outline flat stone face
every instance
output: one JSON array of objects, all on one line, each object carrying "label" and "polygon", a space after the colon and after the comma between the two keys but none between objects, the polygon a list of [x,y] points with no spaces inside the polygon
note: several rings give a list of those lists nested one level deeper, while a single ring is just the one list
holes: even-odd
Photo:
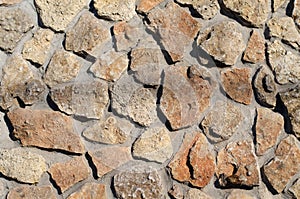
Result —
[{"label": "flat stone face", "polygon": [[[12,52],[17,45],[17,44],[21,39],[24,35],[26,33],[34,27],[33,21],[30,17],[28,13],[27,13],[23,10],[19,8],[11,8],[1,7],[0,10],[0,48],[1,48],[6,51],[11,52]],[[3,2],[6,3],[6,1]]]},{"label": "flat stone face", "polygon": [[146,0],[140,0],[138,3],[136,10],[139,12],[143,13],[147,13],[148,12],[156,6],[160,4],[160,3],[164,1],[165,0],[150,0],[152,1]]},{"label": "flat stone face", "polygon": [[34,183],[38,183],[43,173],[47,170],[47,166],[45,160],[42,156],[25,150],[26,149],[19,148],[16,148],[12,149],[0,149],[0,170],[1,174],[8,177],[16,180],[20,182],[32,184]]},{"label": "flat stone face", "polygon": [[190,14],[186,12],[183,8],[172,2],[171,2],[166,5],[166,7],[162,9],[158,8],[154,9],[148,14],[148,18],[150,22],[149,26],[152,30],[154,32],[158,34],[161,40],[161,42],[164,48],[169,54],[171,58],[174,62],[182,60],[184,51],[187,46],[190,45],[196,36],[201,26],[196,20],[192,18]]},{"label": "flat stone face", "polygon": [[257,161],[254,153],[254,149],[253,144],[248,141],[239,141],[230,143],[218,153],[217,160],[217,171],[216,173],[219,180],[220,185],[225,187],[228,186],[233,186],[237,187],[242,186],[252,187],[259,184],[259,177],[260,175]]},{"label": "flat stone face", "polygon": [[211,199],[213,198],[209,196],[202,191],[198,189],[192,188],[190,189],[189,189],[186,196],[185,195],[185,199]]},{"label": "flat stone face", "polygon": [[85,160],[83,156],[78,156],[80,157],[75,157],[70,160],[66,162],[53,164],[49,170],[49,172],[56,185],[59,187],[61,192],[63,193],[77,183],[84,180],[88,178],[90,174],[90,171]]},{"label": "flat stone face", "polygon": [[248,61],[246,62],[256,63],[261,62],[265,60],[265,41],[261,33],[257,30],[253,30],[247,45],[247,47],[244,53],[243,60]]},{"label": "flat stone face", "polygon": [[264,166],[264,173],[269,182],[275,190],[279,193],[280,193],[284,190],[286,185],[292,177],[300,171],[300,145],[299,141],[293,136],[291,135],[281,141],[277,148],[275,152],[275,158],[268,164]]},{"label": "flat stone face", "polygon": [[296,198],[300,198],[300,180],[298,179],[291,187],[289,190]]},{"label": "flat stone face", "polygon": [[221,80],[225,91],[229,97],[235,101],[246,105],[251,104],[253,96],[253,94],[251,82],[251,69],[249,68],[231,68],[233,69],[228,69],[222,72],[221,73]]},{"label": "flat stone face", "polygon": [[201,123],[202,129],[203,127],[204,132],[209,139],[215,142],[220,142],[226,140],[227,140],[235,133],[236,133],[239,127],[244,119],[244,116],[241,111],[240,107],[238,107],[229,102],[227,102],[217,101],[213,107],[213,109],[206,115],[204,119]]},{"label": "flat stone face", "polygon": [[80,190],[70,195],[67,199],[107,199],[106,192],[106,187],[104,184],[90,183],[85,183],[80,189]]},{"label": "flat stone face", "polygon": [[79,19],[75,26],[70,30],[66,33],[66,37],[65,44],[66,50],[68,50],[79,53],[86,53],[93,56],[97,56],[99,49],[100,51],[101,44],[107,43],[110,38],[110,35],[109,26],[98,19],[91,13],[87,12],[85,12]]},{"label": "flat stone face", "polygon": [[11,189],[7,196],[7,199],[56,199],[56,195],[52,187],[50,186],[39,186],[41,187],[33,186],[23,186],[25,185]]},{"label": "flat stone face", "polygon": [[[214,59],[227,65],[234,65],[239,57],[242,53],[246,47],[240,27],[236,22],[229,21],[225,21],[213,26],[208,29],[210,30],[205,30],[210,32],[210,36],[204,39],[200,37],[198,39],[198,43],[202,49],[214,58]],[[230,51],[227,49],[231,49]]]},{"label": "flat stone face", "polygon": [[247,193],[246,191],[242,190],[236,190],[238,189],[234,190],[228,195],[227,199],[257,199],[256,197],[252,196],[253,195]]},{"label": "flat stone face", "polygon": [[35,4],[38,12],[43,24],[46,26],[51,28],[56,31],[63,31],[79,12],[86,6],[87,6],[87,1],[85,0],[74,0],[68,1],[70,0],[60,0],[59,2],[55,0],[35,0]]},{"label": "flat stone face", "polygon": [[0,5],[11,5],[16,4],[21,2],[23,0],[0,0]]}]

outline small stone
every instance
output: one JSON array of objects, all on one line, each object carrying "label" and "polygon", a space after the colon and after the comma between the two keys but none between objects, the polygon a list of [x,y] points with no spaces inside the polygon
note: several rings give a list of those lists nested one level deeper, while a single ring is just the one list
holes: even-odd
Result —
[{"label": "small stone", "polygon": [[54,191],[51,186],[39,186],[41,187],[33,186],[23,186],[25,185],[11,189],[7,196],[7,199],[56,199],[56,195]]},{"label": "small stone", "polygon": [[[31,29],[34,27],[33,22],[33,20],[31,19],[29,14],[23,10],[19,8],[9,7],[1,7],[0,10],[0,48],[4,50],[9,52],[13,52],[14,48],[16,47],[18,43],[24,35],[26,33]],[[6,3],[6,0],[3,2]]]},{"label": "small stone", "polygon": [[84,160],[83,156],[79,156],[79,157],[72,158],[72,159],[66,162],[53,164],[50,169],[49,172],[56,185],[57,185],[62,193],[69,189],[70,188],[77,183],[84,180],[88,178],[90,174],[90,171],[85,160]]},{"label": "small stone", "polygon": [[101,49],[101,45],[109,41],[110,35],[109,26],[100,20],[93,16],[93,14],[88,12],[84,12],[81,16],[75,26],[66,33],[66,37],[65,44],[66,49],[71,51],[83,54],[88,54],[93,56],[97,56],[98,51]]},{"label": "small stone", "polygon": [[13,112],[8,112],[8,117],[14,127],[13,136],[21,141],[22,146],[34,146],[49,149],[56,149],[74,153],[84,153],[85,151],[84,146],[79,136],[74,132],[72,119],[58,112],[45,110],[33,110],[23,109],[19,108],[12,111]]},{"label": "small stone", "polygon": [[152,1],[146,0],[139,0],[137,7],[136,11],[137,10],[139,12],[143,13],[147,13],[152,9],[164,1],[165,0],[150,0]]},{"label": "small stone", "polygon": [[300,180],[299,179],[290,187],[289,191],[293,194],[295,198],[300,198]]},{"label": "small stone", "polygon": [[10,178],[15,179],[20,182],[32,184],[34,183],[38,183],[43,173],[47,170],[47,166],[44,158],[40,155],[33,153],[21,148],[15,148],[13,149],[0,149],[0,172],[1,174]]},{"label": "small stone", "polygon": [[259,172],[258,165],[254,151],[254,147],[252,142],[246,141],[239,141],[230,143],[218,153],[217,160],[217,171],[216,173],[219,180],[220,185],[224,187],[231,186],[239,187],[242,186],[252,187],[258,185],[259,185],[259,178],[260,174]]},{"label": "small stone", "polygon": [[99,178],[108,173],[114,170],[119,168],[119,167],[132,160],[130,147],[128,147],[110,146],[112,147],[107,147],[100,149],[96,151],[89,151],[88,153],[91,157],[93,162],[97,169],[97,175]]},{"label": "small stone", "polygon": [[174,184],[170,190],[169,189],[168,193],[171,197],[173,199],[183,199],[183,194],[182,189],[179,185],[175,184]]},{"label": "small stone", "polygon": [[132,17],[136,15],[135,10],[135,0],[128,0],[125,2],[121,0],[109,0],[111,1],[105,0],[95,0],[94,2],[94,6],[97,10],[97,14],[101,17],[103,17],[113,21],[127,21],[131,19]]},{"label": "small stone", "polygon": [[287,184],[295,174],[299,173],[300,169],[300,145],[299,141],[293,136],[291,135],[281,141],[277,148],[275,152],[275,157],[271,162],[264,166],[264,173],[267,179],[273,188],[279,193],[281,193],[285,188]]},{"label": "small stone", "polygon": [[70,82],[76,78],[79,72],[82,65],[82,64],[77,57],[73,54],[63,50],[57,50],[54,54],[47,68],[44,78],[46,84],[51,87],[55,86],[59,84]]},{"label": "small stone", "polygon": [[22,54],[24,58],[33,62],[37,64],[42,65],[46,62],[49,52],[51,46],[51,42],[54,36],[54,32],[50,30],[46,29],[38,29],[38,30],[31,39],[24,44],[24,48],[23,49]]},{"label": "small stone", "polygon": [[295,0],[294,3],[294,7],[292,15],[296,25],[297,25],[298,30],[300,30],[300,2],[299,0]]},{"label": "small stone", "polygon": [[35,4],[38,12],[43,24],[44,25],[51,28],[56,31],[63,31],[68,25],[82,9],[86,6],[87,6],[87,1],[85,0],[70,1],[68,0],[60,0],[59,2],[55,0],[35,0]]},{"label": "small stone", "polygon": [[246,62],[256,63],[261,62],[265,60],[265,41],[261,34],[258,30],[253,30],[247,45],[247,47],[244,53],[243,60],[248,61]]},{"label": "small stone", "polygon": [[284,121],[283,116],[270,110],[266,108],[258,108],[257,111],[256,128],[255,126],[256,138],[255,136],[256,142],[256,153],[259,155],[263,155],[267,150],[275,145],[278,137],[280,133],[284,126]]},{"label": "small stone", "polygon": [[273,0],[273,12],[275,12],[288,0]]},{"label": "small stone", "polygon": [[235,22],[228,21],[224,21],[210,28],[210,32],[211,33],[207,34],[211,36],[204,39],[201,37],[198,38],[198,45],[206,51],[210,55],[216,60],[223,63],[227,65],[234,65],[239,57],[242,53],[246,47],[241,30],[240,26]]},{"label": "small stone", "polygon": [[83,185],[80,190],[70,195],[67,199],[107,199],[106,192],[106,186],[103,184],[91,183],[87,183]]},{"label": "small stone", "polygon": [[244,117],[241,111],[240,107],[238,107],[229,102],[227,102],[217,101],[212,110],[206,115],[204,119],[201,123],[202,129],[203,127],[204,132],[209,139],[215,142],[220,142],[226,140],[227,140],[235,133],[236,133],[241,124],[244,119]]},{"label": "small stone", "polygon": [[221,80],[225,91],[230,98],[237,102],[248,105],[252,103],[253,94],[251,82],[251,69],[249,68],[231,68],[221,72]]},{"label": "small stone", "polygon": [[22,0],[0,0],[0,5],[6,5],[4,6],[8,5],[12,5],[20,3]]},{"label": "small stone", "polygon": [[185,198],[186,199],[211,199],[213,198],[209,196],[202,191],[198,189],[192,188],[190,189],[189,189]]},{"label": "small stone", "polygon": [[253,196],[253,195],[249,193],[249,195],[246,191],[240,190],[236,190],[238,189],[234,190],[227,196],[227,199],[257,199],[257,198]]},{"label": "small stone", "polygon": [[145,159],[151,161],[155,161],[161,163],[162,163],[170,159],[173,153],[173,149],[171,141],[169,134],[169,131],[165,128],[152,128],[147,130],[134,142],[133,147],[133,156],[137,158]]},{"label": "small stone", "polygon": [[114,176],[113,180],[113,184],[116,195],[117,198],[124,199],[136,199],[138,198],[161,199],[165,198],[163,192],[162,180],[157,171],[152,168],[146,167],[142,167],[140,168],[134,168],[130,170],[124,171]]}]

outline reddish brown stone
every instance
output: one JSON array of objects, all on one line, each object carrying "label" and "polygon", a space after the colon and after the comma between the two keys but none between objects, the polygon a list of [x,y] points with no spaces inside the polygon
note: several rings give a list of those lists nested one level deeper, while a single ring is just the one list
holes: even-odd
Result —
[{"label": "reddish brown stone", "polygon": [[11,189],[7,197],[7,199],[56,199],[56,195],[54,191],[51,186],[41,186],[39,187],[35,186],[22,186]]},{"label": "reddish brown stone", "polygon": [[140,0],[137,6],[137,11],[142,13],[146,13],[148,12],[156,6],[160,4],[160,3],[164,1],[165,0]]},{"label": "reddish brown stone", "polygon": [[261,34],[258,30],[253,30],[246,49],[244,53],[243,59],[246,61],[253,63],[256,63],[261,62],[265,60],[265,41]]},{"label": "reddish brown stone", "polygon": [[87,183],[83,185],[80,190],[70,195],[67,199],[107,199],[106,192],[106,186],[103,184],[91,183]]}]

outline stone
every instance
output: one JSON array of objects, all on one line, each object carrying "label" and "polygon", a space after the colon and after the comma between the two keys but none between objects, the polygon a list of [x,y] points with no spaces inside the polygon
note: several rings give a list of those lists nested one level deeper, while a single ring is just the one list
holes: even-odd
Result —
[{"label": "stone", "polygon": [[69,30],[66,34],[65,46],[67,50],[82,54],[88,54],[92,56],[98,56],[98,51],[100,51],[103,44],[107,43],[110,39],[110,33],[109,26],[102,21],[98,19],[91,13],[86,12],[81,15],[78,21],[73,28]]},{"label": "stone", "polygon": [[6,5],[4,6],[8,5],[12,5],[20,3],[22,0],[0,0],[0,5]]},{"label": "stone", "polygon": [[173,149],[170,136],[169,137],[169,132],[165,127],[161,128],[157,127],[155,128],[151,128],[142,133],[142,134],[134,143],[132,148],[132,152],[134,157],[140,159],[145,159],[149,161],[154,161],[159,163],[163,163],[169,159],[170,159],[173,154]]},{"label": "stone", "polygon": [[147,13],[152,9],[157,6],[165,0],[150,0],[152,1],[146,0],[139,0],[137,6],[136,10],[141,13]]},{"label": "stone", "polygon": [[170,195],[172,199],[183,199],[184,195],[183,197],[182,187],[178,186],[180,185],[174,184],[170,190],[168,192],[169,196]]},{"label": "stone", "polygon": [[33,184],[34,183],[38,183],[40,179],[43,174],[47,169],[47,165],[45,159],[40,155],[30,152],[27,150],[20,148],[15,148],[11,149],[0,149],[0,173],[3,175],[16,180],[23,183]]},{"label": "stone", "polygon": [[172,177],[176,180],[182,182],[188,182],[192,185],[196,187],[205,187],[209,183],[215,172],[215,158],[212,153],[211,149],[207,140],[204,134],[197,132],[189,132],[185,134],[183,142],[179,150],[175,155],[171,161],[168,166],[171,170]]},{"label": "stone", "polygon": [[295,198],[300,198],[300,180],[299,179],[290,187],[289,191],[293,194]]},{"label": "stone", "polygon": [[98,151],[89,151],[88,153],[89,155],[92,159],[92,161],[95,166],[97,170],[97,175],[99,178],[112,171],[119,168],[120,167],[126,163],[132,160],[131,153],[131,151],[129,147],[111,146],[96,150]]},{"label": "stone", "polygon": [[223,0],[225,7],[238,17],[242,19],[241,20],[244,24],[249,25],[256,27],[262,27],[266,20],[267,20],[270,10],[269,0],[255,0],[250,2],[246,0]]},{"label": "stone", "polygon": [[190,189],[189,189],[185,198],[186,199],[211,199],[213,198],[209,196],[202,191],[198,189],[192,188]]},{"label": "stone", "polygon": [[131,19],[132,17],[136,15],[135,10],[135,0],[127,0],[126,2],[119,0],[113,0],[109,1],[105,0],[95,0],[94,2],[94,6],[99,16],[113,21],[127,21]]},{"label": "stone", "polygon": [[61,85],[51,89],[50,96],[53,101],[58,107],[62,111],[68,114],[73,115],[89,118],[99,119],[102,118],[104,110],[105,110],[109,102],[108,90],[108,86],[106,82],[101,81],[97,81],[85,82],[83,81],[81,82]]},{"label": "stone", "polygon": [[300,30],[300,2],[299,0],[295,0],[294,3],[294,7],[293,11],[292,16],[294,20],[296,25],[297,25],[298,30]]},{"label": "stone", "polygon": [[246,191],[236,189],[232,191],[227,197],[227,199],[258,199],[255,197],[251,194],[246,192]]},{"label": "stone", "polygon": [[116,195],[117,198],[124,199],[147,198],[163,199],[164,197],[163,191],[162,180],[160,176],[156,170],[150,167],[133,168],[119,173],[113,177],[113,184]]},{"label": "stone", "polygon": [[[0,48],[4,50],[4,51],[13,52],[18,43],[28,31],[29,31],[34,27],[33,20],[28,13],[23,10],[19,8],[9,7],[1,7],[0,10]],[[8,2],[5,0],[4,3]],[[15,1],[11,1],[9,2],[13,2]]]},{"label": "stone", "polygon": [[236,106],[229,102],[217,101],[213,107],[207,114],[201,123],[201,126],[208,139],[209,139],[214,142],[219,142],[227,140],[234,134],[236,133],[245,118],[241,111],[240,107]]},{"label": "stone", "polygon": [[237,102],[247,105],[251,104],[253,96],[253,92],[251,82],[251,69],[249,68],[232,68],[221,72],[221,79],[223,86],[224,89],[227,95],[232,99]]},{"label": "stone", "polygon": [[231,142],[224,148],[219,151],[217,158],[217,171],[216,173],[219,180],[219,184],[223,187],[233,186],[236,187],[244,186],[251,187],[259,185],[259,177],[260,175],[256,155],[255,157],[253,143],[249,141],[243,140],[244,141]]},{"label": "stone", "polygon": [[21,185],[23,186],[16,187],[10,190],[10,191],[7,196],[7,199],[56,199],[56,195],[53,189],[50,185],[42,186],[36,187],[38,186],[27,186]]},{"label": "stone", "polygon": [[241,28],[236,22],[230,21],[224,21],[213,26],[206,30],[209,33],[206,38],[199,37],[197,42],[199,46],[216,60],[226,65],[234,65],[246,47],[241,30]]},{"label": "stone", "polygon": [[149,27],[153,32],[159,36],[161,43],[164,48],[169,54],[173,62],[181,61],[186,48],[191,45],[202,25],[197,21],[188,13],[182,8],[178,5],[173,2],[170,2],[162,9],[158,7],[150,11],[148,15],[148,19],[150,23]]},{"label": "stone", "polygon": [[52,29],[56,31],[64,31],[68,25],[83,8],[87,6],[88,2],[85,0],[70,1],[66,0],[61,0],[58,2],[54,0],[35,0],[35,5],[42,22],[46,27],[50,27]]},{"label": "stone", "polygon": [[273,7],[272,8],[273,12],[276,12],[282,5],[283,7],[283,4],[287,1],[285,0],[273,0]]},{"label": "stone", "polygon": [[50,62],[45,73],[44,78],[45,83],[50,87],[53,87],[59,84],[61,84],[69,82],[75,79],[77,76],[82,66],[82,64],[78,58],[77,57],[77,56],[69,52],[62,50],[57,50],[52,57]]},{"label": "stone", "polygon": [[33,36],[29,41],[25,42],[24,47],[22,52],[23,58],[24,58],[33,62],[39,65],[43,65],[46,61],[50,51],[51,43],[52,40],[54,36],[54,32],[48,29],[39,29],[35,32]]},{"label": "stone", "polygon": [[275,152],[275,158],[273,159],[267,164],[263,167],[264,174],[271,185],[278,193],[281,193],[285,188],[287,184],[292,178],[295,175],[300,172],[300,143],[294,136],[290,135],[289,136],[281,141],[277,148]]},{"label": "stone", "polygon": [[276,113],[269,109],[265,108],[257,108],[257,115],[255,129],[256,134],[255,138],[256,142],[256,151],[257,155],[262,155],[269,149],[275,145],[277,141],[277,139],[279,135],[283,129],[284,125],[284,118],[278,113]]},{"label": "stone", "polygon": [[300,59],[299,55],[291,51],[288,51],[283,45],[280,41],[276,40],[274,42],[269,44],[267,52],[268,52],[268,56],[270,65],[275,75],[276,80],[279,84],[298,83],[300,79],[300,71],[298,67],[296,66],[300,63]]},{"label": "stone", "polygon": [[86,183],[81,187],[79,191],[77,191],[69,196],[67,199],[106,199],[108,198],[106,194],[106,185],[102,184],[92,183]]},{"label": "stone", "polygon": [[50,173],[51,177],[61,192],[63,193],[77,183],[82,181],[86,179],[90,176],[90,171],[86,162],[83,156],[77,156],[79,157],[75,157],[68,161],[60,163],[53,164],[49,170],[48,172]]},{"label": "stone", "polygon": [[248,62],[253,63],[263,62],[265,59],[265,41],[261,34],[258,30],[253,30],[251,35],[248,41],[247,47],[245,51],[243,56],[243,60]]}]

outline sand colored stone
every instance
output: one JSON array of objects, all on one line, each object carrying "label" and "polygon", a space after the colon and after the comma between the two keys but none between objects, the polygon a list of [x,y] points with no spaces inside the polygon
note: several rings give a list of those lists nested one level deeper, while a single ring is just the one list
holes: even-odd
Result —
[{"label": "sand colored stone", "polygon": [[257,30],[253,30],[250,37],[248,41],[247,47],[245,51],[243,56],[243,60],[253,63],[263,62],[265,59],[265,41],[261,33]]},{"label": "sand colored stone", "polygon": [[106,187],[104,184],[92,183],[86,183],[77,191],[69,196],[67,199],[106,199],[108,198],[106,194]]},{"label": "sand colored stone", "polygon": [[7,196],[7,199],[56,199],[56,195],[53,188],[52,187],[48,185],[42,186],[26,186],[24,185],[11,189]]}]

